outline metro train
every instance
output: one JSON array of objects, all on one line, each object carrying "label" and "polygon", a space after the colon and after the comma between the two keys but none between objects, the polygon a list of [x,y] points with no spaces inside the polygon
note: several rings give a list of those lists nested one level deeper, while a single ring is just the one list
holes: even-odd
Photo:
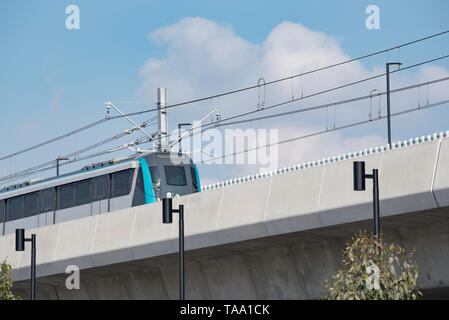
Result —
[{"label": "metro train", "polygon": [[184,195],[201,191],[198,169],[187,154],[172,152],[151,152],[141,155],[97,163],[83,167],[81,170],[58,176],[44,179],[37,179],[6,187],[0,190],[0,235],[12,233],[18,228],[30,229],[84,217],[155,202],[168,192],[174,195]]}]

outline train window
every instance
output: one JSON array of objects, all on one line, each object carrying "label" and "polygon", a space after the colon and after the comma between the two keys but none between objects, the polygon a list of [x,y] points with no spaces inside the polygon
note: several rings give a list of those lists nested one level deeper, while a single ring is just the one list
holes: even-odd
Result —
[{"label": "train window", "polygon": [[111,197],[117,197],[126,195],[130,193],[132,179],[132,175],[134,171],[134,169],[130,169],[122,171],[111,174]]},{"label": "train window", "polygon": [[7,210],[6,221],[11,221],[19,219],[23,218],[22,217],[22,211],[23,197],[15,197],[17,198],[12,198],[7,200]]},{"label": "train window", "polygon": [[190,167],[191,176],[192,180],[192,183],[195,190],[198,190],[197,177],[196,171],[194,166]]},{"label": "train window", "polygon": [[153,166],[149,167],[150,174],[152,182],[153,183],[157,183],[158,178],[159,178],[157,170],[157,166]]},{"label": "train window", "polygon": [[165,176],[167,185],[178,186],[183,186],[187,184],[186,179],[185,171],[183,166],[164,166],[165,170]]},{"label": "train window", "polygon": [[34,193],[26,194],[24,197],[24,208],[23,215],[24,217],[28,217],[33,216],[38,214],[38,192],[32,192]]},{"label": "train window", "polygon": [[90,202],[90,180],[86,180],[76,183],[76,188],[75,192],[76,196],[76,205],[81,205],[86,204]]},{"label": "train window", "polygon": [[0,200],[0,223],[4,222],[5,212],[5,200]]},{"label": "train window", "polygon": [[58,197],[57,202],[57,209],[59,210],[71,207],[74,205],[74,185],[72,184],[68,184],[61,186],[57,187],[57,193]]}]

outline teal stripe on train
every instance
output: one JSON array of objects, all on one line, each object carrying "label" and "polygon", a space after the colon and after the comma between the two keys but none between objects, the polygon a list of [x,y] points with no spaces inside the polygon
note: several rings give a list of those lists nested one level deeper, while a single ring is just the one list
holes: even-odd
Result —
[{"label": "teal stripe on train", "polygon": [[152,181],[149,169],[147,162],[145,158],[139,158],[138,160],[141,166],[143,178],[144,185],[145,199],[145,204],[156,202],[156,198],[154,193]]},{"label": "teal stripe on train", "polygon": [[201,192],[201,188],[200,181],[198,173],[197,167],[195,164],[194,167],[196,175],[196,179],[198,190],[198,192]]}]

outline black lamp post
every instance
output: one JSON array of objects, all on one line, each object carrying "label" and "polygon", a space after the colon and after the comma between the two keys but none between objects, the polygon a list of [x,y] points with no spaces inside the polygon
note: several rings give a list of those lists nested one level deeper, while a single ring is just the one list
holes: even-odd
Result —
[{"label": "black lamp post", "polygon": [[168,223],[172,223],[172,213],[179,213],[179,265],[180,263],[179,272],[179,280],[180,300],[185,300],[185,292],[184,283],[185,285],[184,276],[184,206],[179,204],[179,209],[172,209],[172,197],[162,198],[162,210],[163,218],[162,216],[163,223],[167,224]]},{"label": "black lamp post", "polygon": [[390,102],[390,66],[395,65],[399,66],[403,63],[395,62],[388,62],[390,63],[386,63],[386,76],[387,96],[387,111],[388,131],[388,143],[391,147],[391,121]]},{"label": "black lamp post", "polygon": [[34,234],[31,235],[31,238],[25,238],[25,230],[23,229],[16,229],[16,251],[24,251],[25,247],[25,242],[31,242],[32,246],[31,257],[31,292],[30,294],[31,300],[35,300],[35,289],[36,267],[36,235]]},{"label": "black lamp post", "polygon": [[354,191],[365,191],[365,179],[369,178],[373,179],[373,203],[374,225],[374,233],[377,239],[378,239],[380,231],[379,206],[379,197],[378,174],[378,169],[373,169],[373,173],[371,175],[365,173],[365,161],[356,161],[353,163],[354,181]]}]

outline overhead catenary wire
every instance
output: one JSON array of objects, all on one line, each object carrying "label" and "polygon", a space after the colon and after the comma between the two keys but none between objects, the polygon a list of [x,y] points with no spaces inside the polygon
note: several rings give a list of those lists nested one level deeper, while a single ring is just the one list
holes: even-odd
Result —
[{"label": "overhead catenary wire", "polygon": [[[293,114],[300,113],[317,110],[333,106],[337,107],[339,105],[355,102],[362,100],[368,99],[373,95],[366,95],[358,97],[335,101],[315,106],[303,108],[286,112],[257,117],[253,118],[227,122],[226,121],[234,119],[240,117],[240,115],[234,116],[209,123],[202,127],[200,131],[193,133],[192,136],[202,133],[212,128],[221,127],[232,125],[239,124],[267,119],[272,118],[280,117]],[[449,77],[444,77],[442,78],[436,79],[407,86],[395,89],[390,91],[390,93],[394,93],[404,91],[445,81],[449,81]],[[279,103],[268,107],[265,109],[269,109],[283,104],[284,103]],[[379,92],[376,96],[381,96],[386,94],[386,92]],[[245,116],[254,113],[258,111],[253,111],[249,113],[244,113]]]},{"label": "overhead catenary wire", "polygon": [[0,161],[3,160],[10,158],[23,153],[27,152],[45,145],[49,144],[67,137],[91,128],[100,124],[108,120],[104,118],[99,120],[98,120],[87,125],[74,130],[46,141],[43,142],[32,146],[22,150],[18,151],[6,156],[0,157]]},{"label": "overhead catenary wire", "polygon": [[106,102],[105,104],[109,105],[107,106],[113,108],[130,122],[139,130],[143,133],[151,140],[155,143],[159,145],[159,142],[156,141],[153,136],[152,136],[144,130],[135,122],[125,114],[112,103],[110,102]]},{"label": "overhead catenary wire", "polygon": [[0,161],[10,158],[11,158],[18,155],[38,148],[43,146],[57,141],[68,137],[94,127],[107,121],[111,119],[115,119],[123,116],[113,116],[115,117],[104,118],[100,119],[89,124],[61,135],[32,146],[24,149],[2,157],[0,157]]},{"label": "overhead catenary wire", "polygon": [[[437,33],[411,41],[389,48],[370,53],[362,56],[319,68],[302,73],[289,76],[264,83],[264,86],[284,81],[298,77],[301,79],[302,76],[339,66],[377,55],[417,43],[449,33],[449,29],[441,32]],[[122,118],[123,115],[116,116],[107,118],[103,118],[87,125],[51,139],[24,149],[5,156],[0,157],[0,161],[7,159],[57,141],[100,124],[108,120]],[[260,84],[258,84],[214,95],[166,106],[167,109],[173,107],[184,105],[211,99],[241,92],[253,89],[260,87]],[[126,103],[145,104],[149,103],[154,104],[154,102],[144,101],[114,101],[118,103]],[[150,112],[157,111],[157,108],[138,112],[125,114],[126,116],[130,116]]]},{"label": "overhead catenary wire", "polygon": [[[206,128],[213,126],[221,126],[222,122],[250,115],[256,113],[266,111],[271,109],[276,108],[299,101],[316,96],[334,91],[371,80],[387,75],[383,73],[373,76],[369,77],[359,80],[348,83],[328,89],[313,93],[293,100],[289,99],[283,102],[277,103],[262,109],[257,109],[242,113],[222,119],[206,124],[201,132]],[[390,74],[403,71],[436,61],[448,58],[449,54],[442,56],[424,61],[396,70],[390,71]]]},{"label": "overhead catenary wire", "polygon": [[[220,119],[219,123],[230,120],[245,116],[259,112],[268,110],[305,99],[317,96],[322,94],[327,93],[358,84],[381,77],[386,75],[386,73],[382,73],[374,76],[368,77],[363,79],[348,83],[335,87],[310,94],[303,97],[292,100],[290,99],[286,101],[272,105],[260,110],[254,110],[236,115],[224,119]],[[409,69],[417,67],[425,64],[444,59],[449,57],[449,53],[448,55],[440,56],[440,57],[428,60],[418,63],[396,70],[390,72],[390,74],[403,71]],[[215,125],[218,123],[217,122],[206,125],[208,126]]]},{"label": "overhead catenary wire", "polygon": [[[66,165],[96,157],[112,153],[116,151],[119,151],[129,146],[134,146],[150,142],[150,140],[146,137],[141,137],[130,143],[123,145],[111,148],[106,149],[106,150],[87,155],[82,157],[78,157],[71,160],[66,161],[63,163],[59,164],[60,167]],[[0,182],[4,182],[20,177],[27,176],[46,171],[50,170],[55,168],[55,164],[53,163],[46,163],[46,165],[51,165],[47,167],[41,167],[41,164],[39,168],[35,167],[21,171],[17,172],[17,173],[6,176],[0,178]],[[34,171],[26,171],[32,169]],[[134,155],[128,156],[133,157]]]},{"label": "overhead catenary wire", "polygon": [[[101,141],[80,150],[61,156],[61,158],[65,158],[76,157],[85,152],[91,150],[100,146],[118,139],[131,133],[137,129],[133,128],[124,131],[114,136]],[[52,160],[40,164],[6,176],[0,177],[0,181],[9,180],[18,177],[22,176],[29,175],[39,172],[38,170],[44,167],[51,165],[50,169],[56,167],[56,160]],[[143,122],[142,126],[146,127],[153,124],[157,117],[152,118]],[[59,165],[59,166],[63,166],[65,164],[69,164],[75,161],[69,160]],[[84,160],[85,158],[81,157],[76,159]],[[106,152],[102,154],[106,154]]]},{"label": "overhead catenary wire", "polygon": [[[258,117],[230,122],[222,122],[227,120],[226,119],[213,123],[206,125],[209,126],[216,124],[219,124],[219,127],[244,123],[255,121],[263,120],[273,118],[280,117],[293,114],[316,110],[330,107],[354,102],[362,100],[369,99],[373,95],[365,95],[354,98],[347,99],[329,103],[323,104],[316,106],[280,113]],[[408,90],[422,86],[441,82],[449,80],[449,77],[445,77],[434,80],[420,83],[392,90],[390,90],[390,93],[394,93],[403,91]],[[386,94],[386,92],[380,92],[375,95],[379,97]]]},{"label": "overhead catenary wire", "polygon": [[[219,159],[223,159],[240,154],[249,152],[264,148],[268,148],[275,145],[279,145],[308,138],[344,129],[378,121],[382,120],[388,117],[385,115],[378,118],[370,120],[366,120],[355,122],[349,124],[336,127],[319,131],[312,133],[283,140],[276,142],[250,148],[244,150],[231,153],[219,156],[214,157],[210,159],[202,160],[201,163],[205,163],[211,161]],[[443,105],[449,103],[449,99],[440,101],[430,104],[425,107],[418,107],[412,108],[391,114],[391,118],[392,117],[398,116],[413,112],[419,111],[423,111],[427,109]]]},{"label": "overhead catenary wire", "polygon": [[[317,92],[307,95],[302,95],[300,98],[290,99],[284,102],[273,105],[268,107],[260,108],[233,116],[225,119],[220,119],[220,121],[228,120],[244,116],[258,112],[260,112],[279,107],[288,104],[309,98],[317,96],[348,87],[372,80],[382,77],[386,75],[386,73],[382,73],[377,75],[365,78],[338,86]],[[395,70],[388,72],[391,74],[399,72],[420,66],[426,64],[448,58],[449,54],[424,61]],[[126,114],[127,116],[131,116],[136,115],[157,111],[158,109],[154,109],[144,110]],[[182,103],[178,104],[172,105],[167,105],[167,108],[180,106],[188,103]],[[115,119],[123,116],[116,116],[109,119]],[[206,100],[202,98],[200,101]]]},{"label": "overhead catenary wire", "polygon": [[[137,130],[136,126],[134,128],[123,131],[111,137],[98,142],[80,150],[74,152],[63,156],[61,157],[68,158],[73,157],[103,145],[128,135]],[[146,127],[151,125],[155,123],[155,120],[157,120],[157,116],[156,116],[142,123],[141,127]]]}]

